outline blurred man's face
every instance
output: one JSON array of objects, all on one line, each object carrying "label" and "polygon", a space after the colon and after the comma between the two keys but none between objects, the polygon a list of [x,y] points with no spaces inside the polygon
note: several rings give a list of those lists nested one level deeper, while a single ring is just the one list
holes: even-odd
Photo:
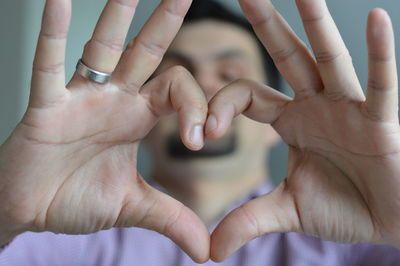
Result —
[{"label": "blurred man's face", "polygon": [[[240,78],[246,78],[266,83],[260,51],[253,36],[244,30],[234,25],[210,20],[204,20],[183,26],[167,53],[157,72],[160,73],[175,65],[182,65],[190,71],[204,91],[208,99],[212,98],[223,87]],[[266,151],[268,145],[272,145],[277,140],[276,135],[269,126],[263,125],[241,116],[234,120],[233,127],[225,137],[216,141],[207,141],[203,149],[199,152],[192,152],[186,149],[179,140],[176,115],[162,119],[152,132],[148,143],[155,156],[155,168],[162,173],[179,177],[206,176],[221,172],[221,177],[238,173],[238,168],[243,169],[247,167],[251,167],[256,158],[262,156]]]}]

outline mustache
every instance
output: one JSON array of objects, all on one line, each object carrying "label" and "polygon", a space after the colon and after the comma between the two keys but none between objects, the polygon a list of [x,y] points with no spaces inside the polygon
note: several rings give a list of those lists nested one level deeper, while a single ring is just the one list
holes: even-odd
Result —
[{"label": "mustache", "polygon": [[205,144],[203,148],[199,151],[192,151],[187,148],[183,143],[178,133],[171,134],[167,140],[167,151],[170,156],[177,159],[185,160],[199,158],[212,158],[226,156],[232,154],[236,151],[238,143],[237,135],[233,132],[225,136],[220,139],[216,140],[205,140]]}]

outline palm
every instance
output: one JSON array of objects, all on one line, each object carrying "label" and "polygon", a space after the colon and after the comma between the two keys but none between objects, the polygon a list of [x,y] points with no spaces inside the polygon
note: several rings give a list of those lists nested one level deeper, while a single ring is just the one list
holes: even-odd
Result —
[{"label": "palm", "polygon": [[[76,76],[77,81],[73,82],[75,86],[69,86],[65,93],[55,104],[38,108],[33,107],[29,107],[22,123],[30,129],[30,136],[31,140],[39,142],[46,142],[50,144],[71,144],[83,142],[88,142],[98,146],[110,144],[131,143],[139,140],[145,136],[155,123],[158,117],[151,114],[151,111],[146,104],[148,101],[137,92],[124,90],[116,84],[97,85]],[[139,117],[143,123],[143,127],[139,127],[134,121]]]},{"label": "palm", "polygon": [[[93,86],[88,82],[83,81],[79,89],[71,88],[62,101],[49,107],[39,108],[29,108],[16,133],[20,138],[15,141],[26,143],[14,160],[23,162],[30,157],[29,165],[43,166],[33,178],[36,182],[34,191],[37,195],[30,195],[29,205],[24,212],[35,210],[40,213],[32,213],[36,230],[48,230],[67,233],[87,233],[110,227],[115,225],[125,203],[125,199],[137,185],[136,159],[139,142],[153,126],[156,120],[144,103],[145,102],[139,94],[133,95],[122,91],[113,85],[109,85],[100,91],[88,87]],[[143,191],[136,188],[135,195],[138,201],[143,197]],[[14,194],[20,202],[29,196],[22,194]],[[136,121],[139,116],[141,120],[140,126]],[[46,163],[51,157],[51,164]],[[43,191],[48,192],[43,197]]]},{"label": "palm", "polygon": [[[302,232],[341,242],[368,241],[375,241],[384,234],[396,233],[388,229],[398,216],[400,210],[399,205],[390,212],[384,212],[387,202],[395,202],[398,195],[399,186],[394,178],[400,149],[399,128],[398,123],[380,122],[372,119],[365,110],[365,106],[341,101],[332,101],[322,95],[318,95],[303,101],[291,103],[276,122],[274,126],[290,146],[289,163],[287,185],[293,193],[294,199],[297,205]],[[381,176],[375,176],[378,168]],[[382,191],[386,192],[381,196]]]}]

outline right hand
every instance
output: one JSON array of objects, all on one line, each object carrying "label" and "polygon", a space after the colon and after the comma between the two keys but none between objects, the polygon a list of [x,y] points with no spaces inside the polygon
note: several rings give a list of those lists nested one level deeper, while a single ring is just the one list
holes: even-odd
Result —
[{"label": "right hand", "polygon": [[91,68],[103,72],[113,72],[113,79],[107,84],[97,84],[76,74],[65,87],[64,61],[67,35],[71,12],[71,0],[47,0],[33,70],[30,102],[25,115],[10,137],[0,148],[0,245],[13,236],[26,231],[47,231],[69,234],[86,234],[113,227],[143,227],[157,231],[169,237],[184,249],[196,261],[201,262],[209,259],[209,233],[199,218],[183,204],[147,185],[136,169],[138,145],[156,123],[159,117],[175,111],[179,112],[181,137],[186,146],[195,151],[203,146],[203,127],[207,114],[207,101],[202,91],[191,76],[182,68],[174,68],[145,84],[160,62],[167,48],[175,36],[191,3],[190,0],[166,0],[162,2],[136,39],[132,41],[121,57],[122,49],[138,0],[109,0],[100,18],[92,38],[85,47],[82,61]]}]

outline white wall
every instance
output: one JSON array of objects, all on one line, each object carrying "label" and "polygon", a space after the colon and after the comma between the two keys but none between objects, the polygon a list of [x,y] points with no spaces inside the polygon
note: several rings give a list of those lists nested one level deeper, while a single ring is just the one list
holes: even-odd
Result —
[{"label": "white wall", "polygon": [[24,36],[24,30],[23,23],[24,13],[21,9],[21,3],[12,0],[8,0],[2,3],[0,10],[0,63],[0,136],[0,143],[8,136],[15,124],[20,114],[21,98],[21,91],[22,83],[21,79],[23,51]]}]

